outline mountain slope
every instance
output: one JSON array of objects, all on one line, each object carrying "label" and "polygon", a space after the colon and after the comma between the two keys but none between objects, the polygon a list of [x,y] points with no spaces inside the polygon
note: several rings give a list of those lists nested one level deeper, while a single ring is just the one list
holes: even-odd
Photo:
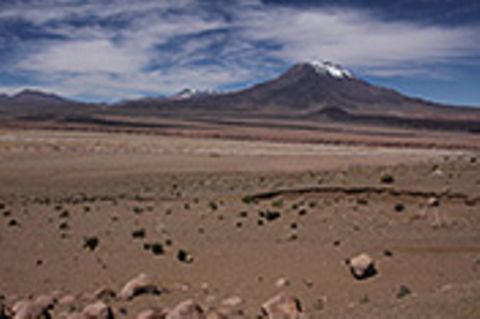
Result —
[{"label": "mountain slope", "polygon": [[393,90],[375,86],[353,76],[351,72],[329,62],[298,63],[276,79],[239,91],[225,94],[198,96],[183,99],[151,101],[147,104],[132,102],[121,106],[126,108],[141,107],[153,109],[164,112],[229,113],[247,112],[252,115],[258,115],[265,114],[291,116],[306,116],[312,114],[318,115],[321,110],[328,108],[337,108],[352,114],[380,114],[384,116],[401,116],[415,118],[429,117],[449,119],[453,118],[466,119],[472,116],[477,117],[480,121],[479,111],[471,108],[449,107],[415,98],[408,97]]}]

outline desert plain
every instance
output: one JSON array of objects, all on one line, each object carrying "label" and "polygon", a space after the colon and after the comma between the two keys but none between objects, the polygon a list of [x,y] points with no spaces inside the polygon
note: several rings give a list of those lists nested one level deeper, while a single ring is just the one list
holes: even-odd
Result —
[{"label": "desert plain", "polygon": [[[207,318],[260,318],[267,316],[261,309],[265,302],[275,296],[291,296],[296,301],[294,315],[274,318],[480,318],[480,160],[477,141],[470,135],[452,137],[460,144],[471,138],[469,148],[458,147],[355,144],[332,144],[270,139],[239,139],[53,130],[11,129],[0,130],[0,302],[5,313],[23,301],[48,300],[48,314],[53,318],[78,318],[85,307],[100,302],[109,309],[105,318],[135,318],[146,310],[159,318],[182,301],[193,300]],[[375,273],[360,280],[352,274],[347,261],[364,252],[374,261]],[[135,278],[144,278],[149,284],[131,296],[122,297],[126,283]]]}]

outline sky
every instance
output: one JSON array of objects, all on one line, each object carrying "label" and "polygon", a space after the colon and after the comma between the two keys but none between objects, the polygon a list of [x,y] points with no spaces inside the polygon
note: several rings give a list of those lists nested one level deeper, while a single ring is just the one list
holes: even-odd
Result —
[{"label": "sky", "polygon": [[0,92],[12,94],[26,88],[37,89],[84,101],[109,102],[151,96],[171,95],[185,88],[225,91],[237,90],[276,77],[296,63],[317,60],[327,60],[342,65],[357,76],[374,84],[390,87],[406,94],[449,104],[480,106],[480,0],[397,0],[393,1],[349,0],[135,0],[1,0],[0,8]]}]

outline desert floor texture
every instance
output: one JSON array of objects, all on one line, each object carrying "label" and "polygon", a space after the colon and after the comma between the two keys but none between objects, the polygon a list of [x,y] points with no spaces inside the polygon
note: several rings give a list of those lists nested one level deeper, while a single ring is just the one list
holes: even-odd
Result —
[{"label": "desert floor texture", "polygon": [[[53,318],[65,318],[98,301],[109,307],[108,318],[136,318],[142,311],[156,309],[159,313],[189,299],[197,303],[208,318],[258,318],[264,302],[277,295],[294,296],[301,305],[301,313],[288,318],[480,318],[480,156],[474,151],[338,145],[157,136],[104,133],[13,130],[0,130],[0,303],[6,315],[19,302],[51,297],[48,311]],[[346,261],[363,252],[374,260],[376,274],[360,281],[353,276]],[[150,285],[129,298],[122,298],[122,287],[142,273]]]}]

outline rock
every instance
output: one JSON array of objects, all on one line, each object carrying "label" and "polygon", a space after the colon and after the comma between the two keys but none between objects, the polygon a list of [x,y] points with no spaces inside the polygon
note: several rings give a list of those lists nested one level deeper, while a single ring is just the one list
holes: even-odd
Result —
[{"label": "rock", "polygon": [[120,298],[124,300],[130,300],[139,295],[144,294],[158,294],[161,292],[149,276],[143,273],[141,273],[136,277],[132,279],[128,282],[126,284],[123,288],[120,293]]},{"label": "rock", "polygon": [[[242,307],[244,303],[242,299],[238,296],[232,296],[222,301],[220,306],[219,309],[214,313],[216,313],[218,318],[244,318],[245,316],[244,310]],[[211,317],[214,314],[210,314]]]},{"label": "rock", "polygon": [[93,292],[92,299],[97,300],[107,301],[112,300],[116,298],[116,293],[113,289],[106,287],[101,287],[99,288]]},{"label": "rock", "polygon": [[192,300],[187,300],[180,303],[171,311],[170,311],[166,317],[166,319],[206,319],[203,309],[196,303]]},{"label": "rock", "polygon": [[283,288],[289,286],[290,283],[288,279],[283,277],[280,278],[276,281],[275,286],[278,288]]},{"label": "rock", "polygon": [[91,319],[112,319],[114,318],[113,313],[110,307],[103,302],[102,301],[98,301],[98,302],[88,305],[83,309],[82,314],[86,316],[86,318]]},{"label": "rock", "polygon": [[413,292],[407,286],[403,285],[401,285],[396,295],[397,299],[401,299],[411,294]]},{"label": "rock", "polygon": [[14,315],[13,319],[49,319],[53,317],[48,313],[48,309],[43,306],[42,304],[30,301],[20,301],[14,305],[13,309]]},{"label": "rock", "polygon": [[302,315],[302,311],[301,304],[298,298],[288,295],[284,294],[280,294],[265,302],[261,308],[261,313],[269,319],[297,319]]},{"label": "rock", "polygon": [[186,251],[182,249],[180,249],[177,253],[177,258],[180,262],[189,264],[193,262],[193,256],[191,255]]},{"label": "rock", "polygon": [[66,316],[65,319],[90,319],[87,316],[82,313],[74,312],[76,313],[71,313]]},{"label": "rock", "polygon": [[83,246],[85,249],[89,249],[89,250],[93,251],[97,248],[99,244],[99,240],[98,237],[94,237],[94,236],[92,237],[85,237],[84,240]]},{"label": "rock", "polygon": [[52,295],[41,295],[37,297],[34,302],[41,307],[42,307],[49,310],[53,309],[55,305],[57,302],[56,298]]},{"label": "rock", "polygon": [[210,289],[210,285],[206,282],[204,282],[200,285],[200,289],[205,293],[208,293]]},{"label": "rock", "polygon": [[427,201],[427,205],[431,207],[435,207],[439,206],[440,203],[438,198],[436,197],[429,197]]},{"label": "rock", "polygon": [[369,255],[363,253],[356,256],[347,261],[347,265],[348,265],[352,274],[357,280],[361,280],[366,279],[373,276],[377,274],[377,272],[374,261]]},{"label": "rock", "polygon": [[233,296],[223,300],[221,304],[222,306],[231,307],[237,307],[243,304],[243,300],[238,296]]},{"label": "rock", "polygon": [[69,305],[73,304],[76,300],[75,296],[71,295],[66,295],[59,299],[58,303],[61,305]]},{"label": "rock", "polygon": [[147,309],[149,310],[145,310],[139,313],[136,318],[139,319],[165,319],[167,314],[165,313],[167,312],[157,309]]}]

